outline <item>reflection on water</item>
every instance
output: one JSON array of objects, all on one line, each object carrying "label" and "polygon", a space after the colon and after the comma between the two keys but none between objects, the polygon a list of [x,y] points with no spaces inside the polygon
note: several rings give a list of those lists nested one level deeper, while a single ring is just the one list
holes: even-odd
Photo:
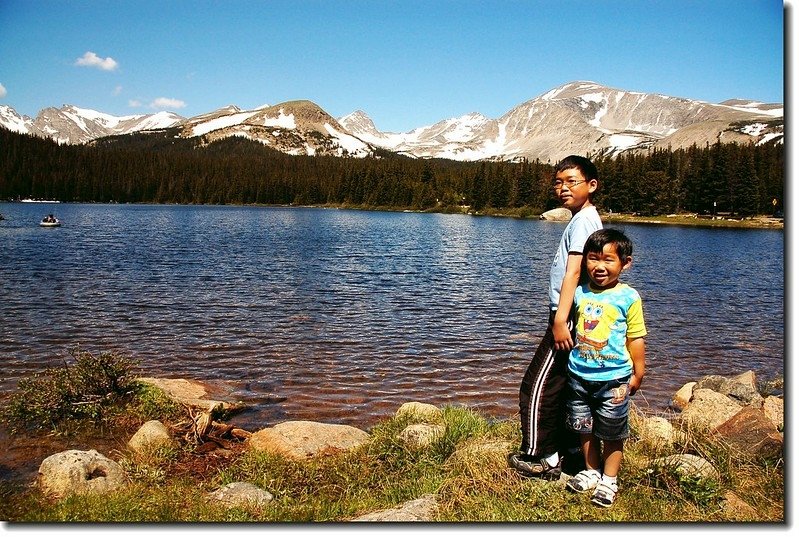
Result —
[{"label": "reflection on water", "polygon": [[[6,370],[0,389],[7,393],[21,377],[59,363],[75,344],[93,352],[116,350],[136,359],[147,376],[190,377],[224,382],[253,409],[239,419],[260,426],[287,419],[313,419],[366,426],[393,413],[401,403],[417,399],[439,405],[468,405],[502,419],[518,413],[518,386],[545,326],[547,275],[564,223],[447,215],[283,208],[62,204],[56,207],[36,204],[0,204],[0,212],[9,219],[0,223],[0,355]],[[624,226],[635,243],[634,266],[624,277],[642,294],[648,329],[648,375],[636,403],[659,413],[682,383],[709,374],[731,374],[753,368],[765,381],[783,373],[783,235],[782,231],[714,230],[658,226]],[[47,230],[37,225],[42,215],[54,211],[64,226]]]}]

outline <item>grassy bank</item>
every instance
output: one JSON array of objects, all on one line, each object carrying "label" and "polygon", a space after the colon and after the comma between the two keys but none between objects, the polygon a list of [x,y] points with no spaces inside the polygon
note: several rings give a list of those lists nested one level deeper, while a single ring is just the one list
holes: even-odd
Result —
[{"label": "grassy bank", "polygon": [[[125,448],[125,443],[145,420],[158,418],[176,430],[186,413],[156,389],[138,384],[128,372],[128,363],[109,354],[97,358],[85,353],[77,353],[77,364],[24,381],[8,403],[7,426],[31,445],[43,436],[56,434],[63,450],[80,445],[95,447],[124,466],[131,484],[110,494],[48,498],[31,482],[6,481],[0,484],[0,519],[12,522],[342,522],[433,493],[439,506],[434,521],[566,523],[580,521],[615,522],[784,522],[784,466],[781,461],[746,459],[720,442],[692,433],[675,445],[654,448],[640,437],[643,416],[634,415],[620,480],[620,493],[612,509],[592,507],[586,496],[569,493],[561,483],[524,479],[507,466],[506,455],[521,443],[517,419],[490,420],[467,408],[443,408],[444,433],[424,448],[403,443],[400,434],[415,418],[405,414],[383,421],[371,429],[369,443],[353,451],[335,453],[302,462],[247,450],[245,441],[209,453],[185,437],[179,447],[161,448],[142,456]],[[238,480],[251,483],[271,493],[275,499],[259,508],[226,508],[205,498],[207,493]],[[677,453],[696,454],[711,462],[721,475],[718,480],[686,476],[651,464],[654,458]],[[108,450],[99,446],[119,446]]]},{"label": "grassy bank", "polygon": [[[466,408],[445,408],[446,433],[429,447],[414,449],[403,444],[397,436],[409,422],[407,417],[388,420],[371,429],[371,441],[359,450],[302,462],[237,449],[226,455],[198,455],[190,449],[161,450],[145,457],[114,453],[133,479],[126,489],[102,496],[74,496],[58,501],[46,499],[34,487],[2,485],[0,519],[15,522],[273,522],[346,521],[366,513],[387,508],[426,494],[435,494],[439,507],[437,521],[573,522],[577,521],[652,522],[724,522],[735,521],[780,522],[784,520],[783,468],[763,462],[742,460],[721,446],[708,441],[691,440],[665,451],[654,451],[638,441],[636,428],[627,446],[617,503],[606,511],[592,506],[586,497],[568,492],[561,483],[522,479],[506,465],[505,453],[519,442],[516,421],[491,422]],[[207,501],[203,494],[236,480],[252,483],[274,494],[274,500],[260,509],[226,509]],[[686,478],[667,471],[653,471],[647,461],[666,452],[696,453],[711,461],[722,475],[719,481]],[[730,491],[750,507],[743,509],[729,506]]]},{"label": "grassy bank", "polygon": [[[762,215],[744,218],[736,218],[725,216],[714,217],[707,215],[683,214],[643,216],[636,215],[601,212],[601,218],[606,225],[619,224],[636,224],[667,225],[714,228],[767,229],[784,229],[784,219]],[[415,211],[393,207],[388,207],[361,205],[322,205],[317,207],[375,211],[403,212],[420,212],[440,214],[467,214],[475,216],[486,216],[507,217],[527,219],[538,219],[541,215],[529,207],[496,209],[488,207],[476,212],[465,206],[451,206],[421,211]]]},{"label": "grassy bank", "polygon": [[631,223],[639,224],[674,225],[698,227],[731,228],[758,229],[784,229],[784,222],[783,218],[774,218],[762,216],[741,219],[716,217],[718,218],[691,216],[693,215],[663,215],[647,217],[627,215],[614,215],[602,214],[603,221],[607,224]]}]

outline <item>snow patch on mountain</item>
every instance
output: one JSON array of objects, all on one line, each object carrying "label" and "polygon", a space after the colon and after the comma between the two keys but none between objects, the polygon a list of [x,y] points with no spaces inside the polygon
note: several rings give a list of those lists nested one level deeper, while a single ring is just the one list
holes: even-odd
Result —
[{"label": "snow patch on mountain", "polygon": [[12,131],[24,134],[30,133],[33,120],[26,116],[21,116],[12,108],[6,105],[0,105],[0,125]]},{"label": "snow patch on mountain", "polygon": [[327,132],[332,138],[336,139],[341,150],[339,156],[343,155],[345,151],[348,154],[352,156],[366,156],[371,153],[369,146],[361,140],[347,133],[338,130],[328,123],[324,123],[324,127]]},{"label": "snow patch on mountain", "polygon": [[246,112],[242,113],[236,113],[216,118],[194,125],[191,130],[192,136],[201,136],[215,130],[233,126],[242,123],[254,115],[256,112]]},{"label": "snow patch on mountain", "polygon": [[278,127],[288,129],[296,129],[297,125],[293,114],[286,114],[283,108],[281,108],[277,117],[273,118],[264,118],[263,122],[264,126],[273,127]]}]

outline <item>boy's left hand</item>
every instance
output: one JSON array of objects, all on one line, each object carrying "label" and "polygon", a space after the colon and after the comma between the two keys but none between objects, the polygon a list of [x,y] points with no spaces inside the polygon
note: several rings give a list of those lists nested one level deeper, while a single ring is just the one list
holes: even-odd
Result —
[{"label": "boy's left hand", "polygon": [[561,322],[555,321],[552,326],[555,349],[561,351],[571,350],[574,346],[570,331],[566,322]]},{"label": "boy's left hand", "polygon": [[637,375],[632,375],[629,382],[629,391],[630,395],[634,395],[640,387],[642,379],[636,376]]}]

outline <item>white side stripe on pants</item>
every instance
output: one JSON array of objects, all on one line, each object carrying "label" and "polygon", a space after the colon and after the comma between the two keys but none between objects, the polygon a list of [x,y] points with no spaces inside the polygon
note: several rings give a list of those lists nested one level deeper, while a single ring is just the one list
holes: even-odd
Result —
[{"label": "white side stripe on pants", "polygon": [[537,421],[538,417],[542,392],[546,379],[554,363],[555,348],[550,348],[546,356],[541,370],[535,380],[531,395],[531,406],[529,416],[528,430],[530,435],[530,455],[536,454],[545,456],[550,454],[537,454],[538,442],[538,429],[535,425],[535,421]]}]

